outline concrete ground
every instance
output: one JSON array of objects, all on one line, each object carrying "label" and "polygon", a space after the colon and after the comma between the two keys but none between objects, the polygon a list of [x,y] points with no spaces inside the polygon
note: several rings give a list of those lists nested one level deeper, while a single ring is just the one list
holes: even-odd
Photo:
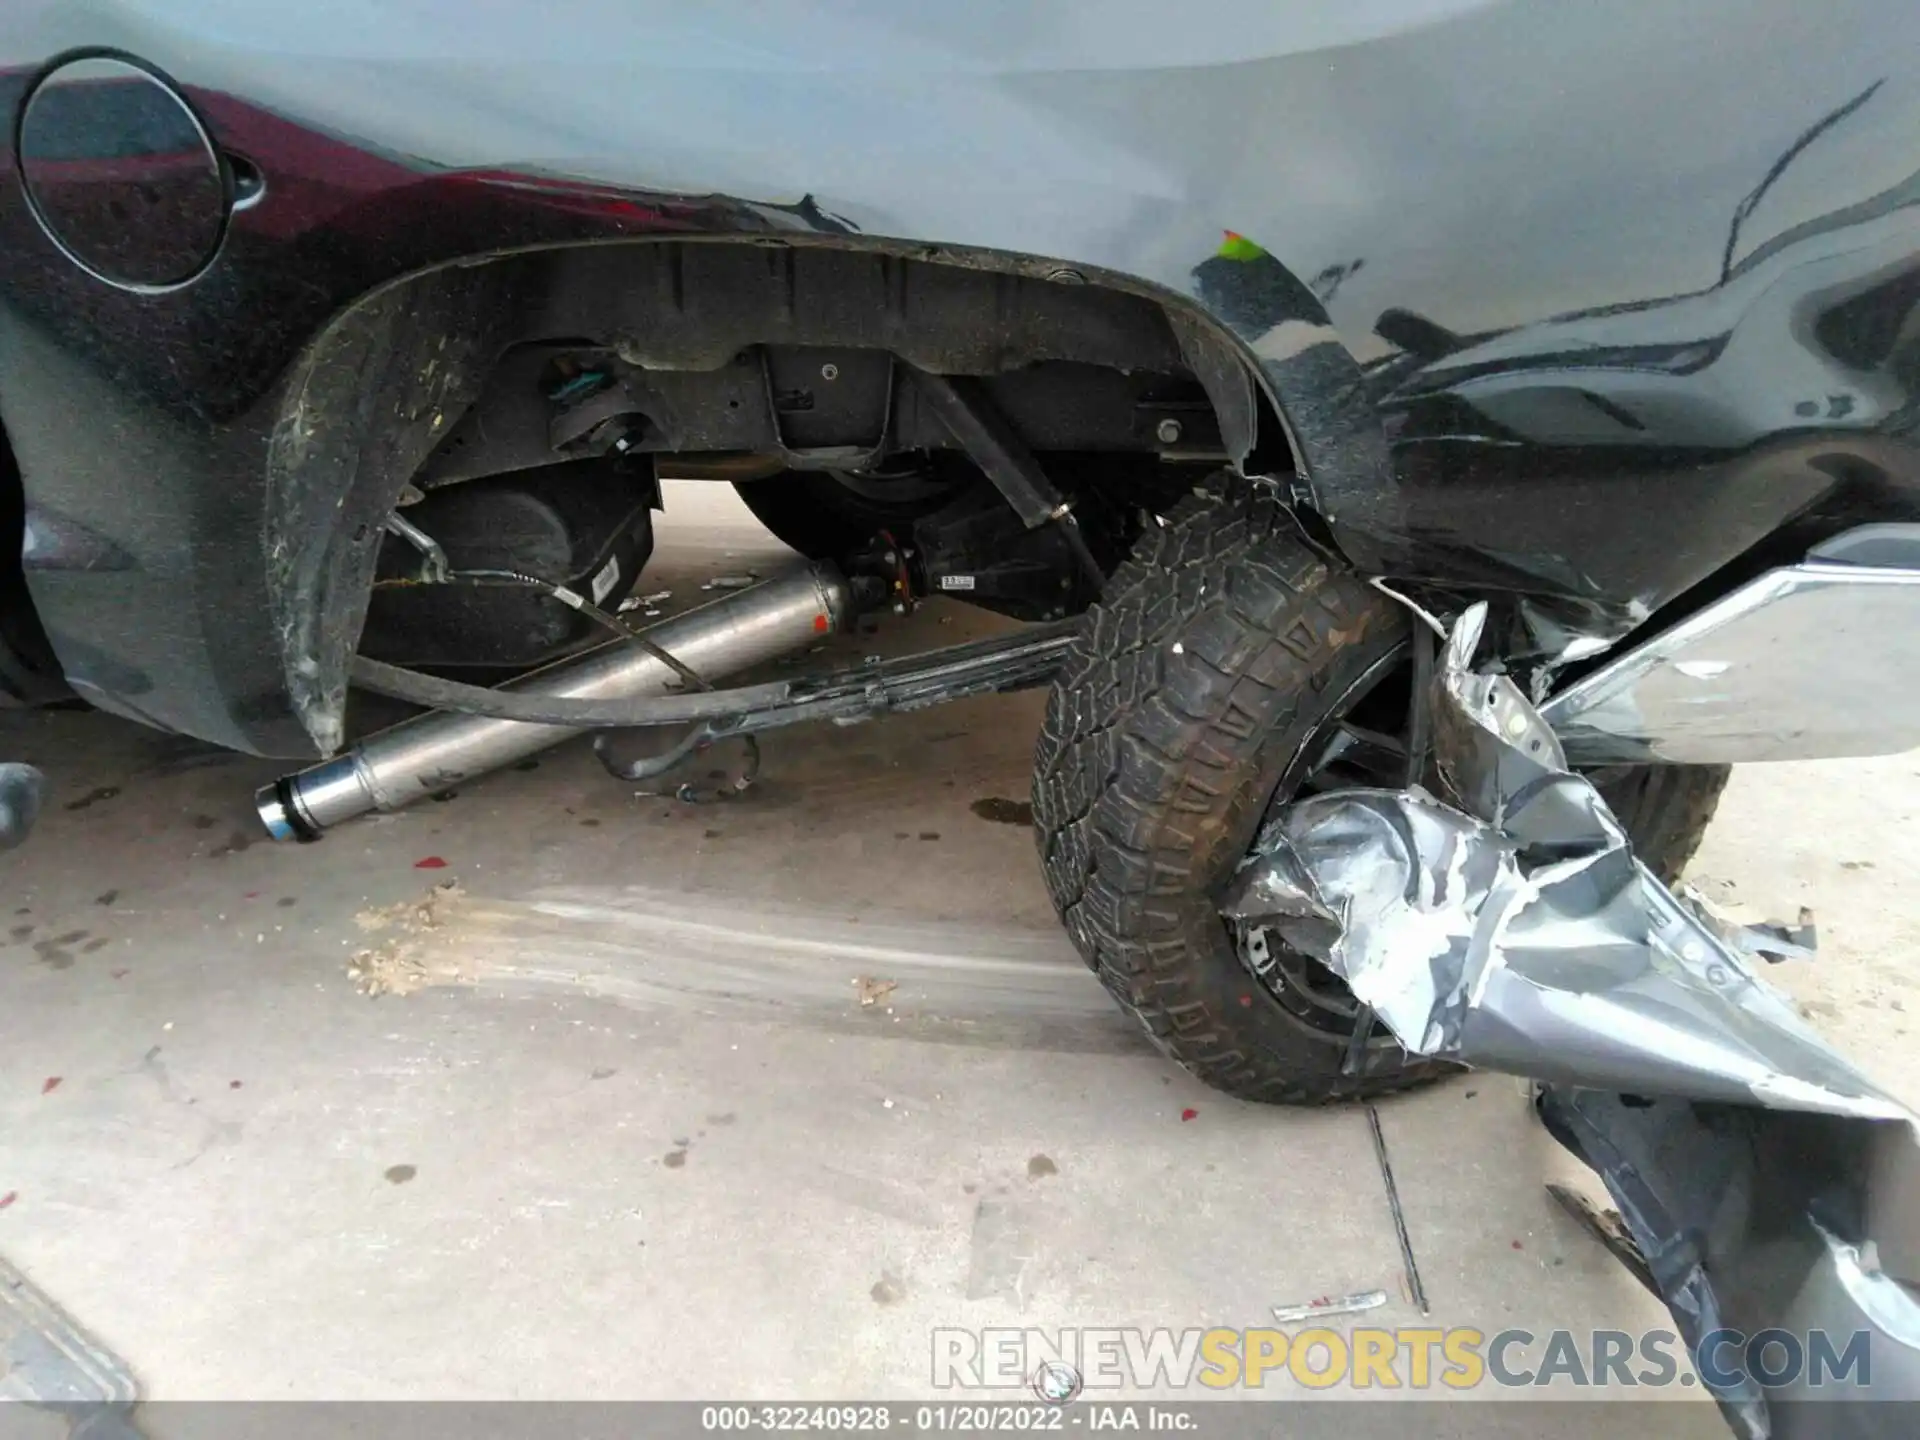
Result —
[{"label": "concrete ground", "polygon": [[[1055,925],[1020,810],[1041,697],[1022,694],[851,728],[789,730],[765,741],[764,781],[736,803],[693,806],[633,794],[578,744],[405,813],[345,825],[315,847],[267,843],[249,798],[278,768],[76,712],[6,718],[0,753],[45,767],[55,798],[31,844],[1,860],[0,1250],[124,1357],[154,1398],[926,1396],[935,1326],[1261,1326],[1273,1305],[1381,1286],[1394,1298],[1366,1321],[1416,1325],[1363,1112],[1259,1109],[1215,1096],[1151,1050],[1084,969]],[[1773,973],[1888,1086],[1920,1104],[1909,963],[1920,929],[1912,830],[1920,770],[1908,758],[1740,771],[1694,870],[1718,897],[1776,914],[1814,908],[1824,949],[1815,965]],[[1546,1197],[1543,1177],[1570,1173],[1512,1080],[1478,1074],[1380,1107],[1436,1325],[1648,1328],[1665,1312]],[[681,486],[645,589],[695,604],[703,577],[781,563],[726,490]],[[843,653],[954,640],[983,628],[968,612],[935,607]],[[1689,1427],[1722,1434],[1707,1407],[1690,1406]]]}]

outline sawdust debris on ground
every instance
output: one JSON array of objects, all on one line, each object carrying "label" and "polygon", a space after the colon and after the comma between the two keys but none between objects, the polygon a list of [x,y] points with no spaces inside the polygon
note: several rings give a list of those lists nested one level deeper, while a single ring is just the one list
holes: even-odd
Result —
[{"label": "sawdust debris on ground", "polygon": [[464,888],[454,879],[431,887],[420,897],[361,911],[354,918],[368,932],[391,931],[382,942],[353,954],[346,971],[357,987],[370,998],[384,995],[407,996],[430,986],[472,983],[473,976],[458,954],[442,947],[444,929],[465,898]]}]

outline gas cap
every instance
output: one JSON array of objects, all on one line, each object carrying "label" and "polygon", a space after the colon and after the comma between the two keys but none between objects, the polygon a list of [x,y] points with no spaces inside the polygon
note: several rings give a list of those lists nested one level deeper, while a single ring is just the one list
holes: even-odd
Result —
[{"label": "gas cap", "polygon": [[126,59],[93,55],[64,63],[45,76],[30,95],[17,128],[19,165],[31,206],[43,230],[71,260],[98,278],[131,289],[160,289],[182,284],[201,272],[217,250],[227,216],[228,194],[219,156],[203,124],[174,86],[156,73]]}]

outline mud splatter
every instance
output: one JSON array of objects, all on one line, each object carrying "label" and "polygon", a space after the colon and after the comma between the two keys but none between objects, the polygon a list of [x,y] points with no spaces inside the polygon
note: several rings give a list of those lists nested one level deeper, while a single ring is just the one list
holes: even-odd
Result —
[{"label": "mud splatter", "polygon": [[1051,1158],[1043,1153],[1032,1155],[1027,1164],[1027,1172],[1029,1179],[1038,1179],[1058,1174],[1058,1166]]},{"label": "mud splatter", "polygon": [[71,812],[83,811],[96,804],[116,798],[122,793],[118,786],[101,786],[66,804],[65,809]]},{"label": "mud splatter", "polygon": [[663,1155],[662,1162],[666,1168],[675,1169],[684,1168],[687,1157],[687,1151],[683,1148],[670,1151]]},{"label": "mud splatter", "polygon": [[991,822],[1012,825],[1030,825],[1034,822],[1031,803],[999,797],[986,797],[973,802],[969,808],[974,815]]},{"label": "mud splatter", "polygon": [[390,1183],[396,1185],[404,1184],[413,1180],[417,1174],[417,1167],[411,1164],[396,1164],[386,1169],[383,1173],[385,1179]]},{"label": "mud splatter", "polygon": [[117,888],[107,890],[96,897],[95,904],[102,906],[110,906],[119,898],[120,892]]}]

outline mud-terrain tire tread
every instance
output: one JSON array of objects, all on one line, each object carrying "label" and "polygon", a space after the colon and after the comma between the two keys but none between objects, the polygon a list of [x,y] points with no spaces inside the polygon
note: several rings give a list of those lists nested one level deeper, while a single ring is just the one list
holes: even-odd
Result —
[{"label": "mud-terrain tire tread", "polygon": [[[1320,554],[1272,495],[1223,477],[1196,491],[1142,539],[1089,614],[1053,688],[1037,749],[1031,800],[1045,881],[1070,938],[1101,981],[1162,1049],[1215,1089],[1261,1103],[1314,1104],[1382,1095],[1455,1072],[1444,1063],[1410,1059],[1391,1043],[1376,1046],[1359,1076],[1341,1075],[1342,1040],[1287,1013],[1243,966],[1210,897],[1247,847],[1285,767],[1330,701],[1402,641],[1407,621],[1399,606]],[[1656,775],[1621,771],[1616,781],[1630,831],[1652,827],[1654,869],[1678,870],[1699,840],[1725,777],[1670,769]]]},{"label": "mud-terrain tire tread", "polygon": [[1597,778],[1597,787],[1632,838],[1635,854],[1669,885],[1679,878],[1694,855],[1711,822],[1733,767],[1726,765],[1647,765],[1623,767],[1621,771]]}]

